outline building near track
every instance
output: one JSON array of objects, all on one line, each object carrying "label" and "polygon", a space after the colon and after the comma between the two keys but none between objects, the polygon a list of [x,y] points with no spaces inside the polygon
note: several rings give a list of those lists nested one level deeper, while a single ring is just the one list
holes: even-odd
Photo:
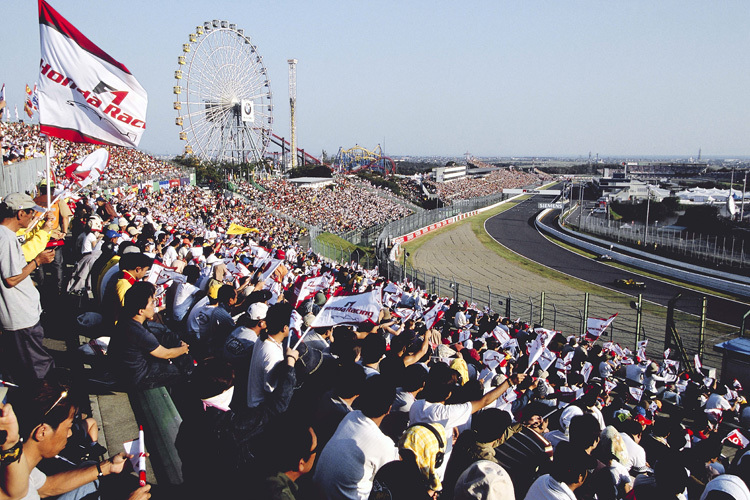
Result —
[{"label": "building near track", "polygon": [[435,182],[442,183],[465,178],[467,174],[467,165],[452,165],[454,166],[449,166],[433,168],[432,171],[435,177]]}]

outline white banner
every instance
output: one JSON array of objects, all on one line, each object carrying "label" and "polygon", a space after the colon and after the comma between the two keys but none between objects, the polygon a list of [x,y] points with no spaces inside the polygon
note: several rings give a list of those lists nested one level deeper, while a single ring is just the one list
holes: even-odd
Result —
[{"label": "white banner", "polygon": [[598,339],[601,335],[610,325],[618,313],[615,314],[606,319],[588,317],[587,320],[586,333],[586,337],[592,340]]},{"label": "white banner", "polygon": [[640,401],[642,397],[644,391],[642,388],[630,387],[628,389],[631,396],[631,397],[637,401]]},{"label": "white banner", "polygon": [[537,361],[544,351],[548,347],[556,332],[554,331],[541,328],[534,329],[538,336],[532,341],[529,347],[529,352],[528,369]]},{"label": "white banner", "polygon": [[741,448],[745,448],[750,442],[739,430],[735,429],[726,436],[722,441],[728,441],[737,446]]},{"label": "white banner", "polygon": [[431,329],[442,317],[444,313],[442,310],[443,302],[438,302],[437,304],[427,311],[423,313],[423,320],[425,324],[427,329]]},{"label": "white banner", "polygon": [[540,356],[538,360],[538,365],[542,370],[547,371],[552,364],[557,359],[557,355],[553,352],[552,352],[547,349],[545,349]]},{"label": "white banner", "polygon": [[593,370],[593,365],[589,362],[588,361],[583,364],[581,371],[581,375],[583,376],[585,382],[588,383],[588,380]]},{"label": "white banner", "polygon": [[318,314],[311,326],[314,328],[333,326],[345,323],[351,324],[360,323],[368,321],[375,323],[377,322],[379,313],[382,308],[381,297],[381,290],[378,288],[370,292],[361,294],[335,297],[331,297]]},{"label": "white banner", "polygon": [[147,94],[129,70],[93,43],[43,0],[39,0],[39,12],[41,55],[39,82],[39,116],[41,133],[75,142],[100,143],[136,147],[139,143],[146,126]]},{"label": "white banner", "polygon": [[302,285],[296,303],[295,307],[299,307],[301,303],[314,296],[317,292],[322,291],[329,287],[333,283],[333,278],[324,275],[323,276],[307,279]]},{"label": "white banner", "polygon": [[79,159],[64,169],[65,178],[73,184],[67,187],[72,191],[79,191],[97,181],[101,174],[105,171],[109,164],[109,154],[107,149],[99,148],[89,154]]},{"label": "white banner", "polygon": [[502,345],[503,345],[512,338],[509,335],[507,327],[504,327],[504,325],[498,325],[491,333],[498,341]]}]

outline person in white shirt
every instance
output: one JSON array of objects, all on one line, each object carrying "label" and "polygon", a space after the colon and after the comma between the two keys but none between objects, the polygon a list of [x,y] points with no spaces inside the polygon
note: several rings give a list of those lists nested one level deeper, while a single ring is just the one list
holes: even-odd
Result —
[{"label": "person in white shirt", "polygon": [[623,422],[621,435],[628,453],[628,460],[625,465],[629,471],[639,471],[648,466],[646,459],[646,454],[644,448],[639,444],[641,440],[643,432],[643,426],[635,420],[631,419]]},{"label": "person in white shirt", "polygon": [[364,391],[357,400],[360,409],[349,412],[343,419],[337,429],[320,454],[313,480],[321,498],[328,500],[368,500],[371,491],[374,477],[380,468],[387,463],[398,459],[398,450],[393,441],[382,432],[379,427],[384,417],[388,414],[396,391],[383,376],[377,375],[367,380]]},{"label": "person in white shirt", "polygon": [[163,254],[162,259],[163,264],[167,267],[173,267],[174,262],[178,259],[177,248],[180,243],[179,238],[175,237],[168,245],[166,249]]},{"label": "person in white shirt", "polygon": [[577,500],[574,491],[583,484],[588,474],[596,469],[597,461],[583,450],[576,449],[568,443],[560,443],[555,450],[552,466],[552,472],[541,476],[537,478],[525,496],[525,500]]},{"label": "person in white shirt", "polygon": [[445,440],[447,444],[445,454],[445,460],[437,472],[441,480],[444,478],[445,471],[453,445],[453,428],[468,425],[472,414],[491,404],[513,386],[517,385],[525,378],[525,374],[514,374],[499,385],[485,394],[481,399],[461,404],[444,404],[450,396],[454,386],[452,382],[452,372],[445,365],[439,364],[430,369],[424,391],[425,399],[416,401],[412,404],[409,414],[410,425],[418,423],[440,423],[445,429]]},{"label": "person in white shirt", "polygon": [[247,407],[253,408],[259,405],[276,388],[276,382],[272,376],[272,371],[276,364],[284,360],[285,356],[283,342],[289,335],[289,325],[292,308],[288,303],[279,303],[269,308],[266,315],[267,330],[263,332],[259,341],[255,343],[249,367],[247,393]]},{"label": "person in white shirt", "polygon": [[[199,289],[195,284],[200,274],[199,269],[195,266],[186,266],[182,272],[186,277],[186,283],[174,283],[168,293],[168,309],[171,313],[172,319],[179,322],[183,320],[194,305],[200,300]],[[174,291],[170,290],[174,286]]]},{"label": "person in white shirt", "polygon": [[470,323],[466,317],[466,306],[461,306],[459,310],[455,315],[454,322],[455,328],[462,329]]}]

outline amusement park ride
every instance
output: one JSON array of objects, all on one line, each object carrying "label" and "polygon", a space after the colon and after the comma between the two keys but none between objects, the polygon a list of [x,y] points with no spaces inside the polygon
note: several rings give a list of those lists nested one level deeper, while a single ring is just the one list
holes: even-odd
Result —
[{"label": "amusement park ride", "polygon": [[[308,164],[322,164],[321,160],[298,148],[296,142],[296,59],[289,59],[289,85],[291,120],[291,143],[273,132],[272,95],[266,67],[256,47],[242,29],[227,21],[213,20],[204,23],[188,35],[188,43],[182,44],[173,90],[175,95],[174,108],[177,112],[176,125],[180,128],[179,137],[186,142],[184,150],[186,155],[194,155],[204,160],[228,161],[235,163],[273,161],[283,169]],[[331,168],[338,172],[356,172],[367,169],[374,169],[386,174],[395,174],[395,162],[383,154],[379,144],[372,152],[358,145],[349,149],[340,148]],[[273,144],[280,148],[281,152],[273,152],[268,149]]]},{"label": "amusement park ride", "polygon": [[334,160],[332,167],[335,172],[348,173],[353,173],[367,169],[375,170],[387,175],[395,174],[396,170],[396,166],[394,162],[390,157],[384,156],[380,145],[376,146],[372,152],[356,144],[353,148],[347,149],[340,148]]}]

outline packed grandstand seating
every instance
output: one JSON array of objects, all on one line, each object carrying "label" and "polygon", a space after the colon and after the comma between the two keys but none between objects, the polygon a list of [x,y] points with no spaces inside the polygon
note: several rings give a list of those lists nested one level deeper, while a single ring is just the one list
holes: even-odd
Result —
[{"label": "packed grandstand seating", "polygon": [[495,171],[482,178],[465,178],[445,183],[435,183],[427,180],[428,189],[432,192],[436,192],[442,200],[448,204],[453,201],[485,196],[501,192],[503,189],[520,188],[538,183],[540,179],[538,175],[512,170],[502,169],[504,170]]},{"label": "packed grandstand seating", "polygon": [[[125,498],[131,483],[104,477],[126,469],[124,452],[104,460],[96,459],[97,427],[88,407],[89,395],[127,391],[134,401],[147,391],[168,387],[158,398],[171,401],[180,418],[174,442],[161,443],[158,450],[171,449],[181,462],[182,487],[159,485],[165,498],[224,498],[249,490],[255,498],[333,498],[486,499],[748,499],[750,410],[739,383],[717,381],[679,363],[676,352],[636,351],[601,339],[543,329],[449,297],[429,294],[408,282],[394,282],[352,263],[330,261],[299,245],[300,227],[217,192],[181,184],[160,190],[91,191],[77,201],[57,282],[54,258],[45,248],[54,219],[42,221],[21,247],[13,229],[29,218],[30,200],[3,192],[1,245],[17,254],[0,268],[3,281],[25,268],[26,306],[0,315],[3,327],[0,376],[12,384],[7,405],[0,402],[0,430],[5,431],[0,468],[2,498],[22,498],[31,487],[42,496],[69,491],[78,498],[109,488]],[[387,205],[371,186],[342,177],[329,189],[303,191],[280,180],[260,180],[266,192],[244,184],[241,191],[259,203],[335,231],[370,225],[409,213],[399,204]],[[72,339],[67,326],[77,323],[94,340],[81,351],[98,375],[80,378],[79,356],[64,357],[72,366],[53,366],[43,347],[29,354],[23,344],[6,340],[23,334]],[[532,183],[536,177],[502,171],[482,185],[461,181],[438,187],[447,199],[459,199]],[[139,175],[137,151],[117,156],[112,175]],[[134,478],[130,500],[147,500],[149,490]],[[57,145],[60,162],[78,154],[78,146]],[[738,444],[734,461],[722,456],[722,439]],[[33,316],[31,327],[12,329],[28,316]],[[227,234],[231,223],[240,225],[243,235]],[[44,435],[64,436],[40,446]],[[145,431],[155,436],[163,430],[156,425]],[[0,298],[12,302],[10,286]]]},{"label": "packed grandstand seating", "polygon": [[334,176],[334,184],[319,189],[301,188],[283,179],[258,180],[258,183],[267,190],[262,192],[248,183],[240,183],[239,191],[249,198],[266,205],[274,210],[278,210],[308,224],[321,227],[323,230],[337,233],[364,228],[405,217],[412,212],[408,208],[378,194],[378,188],[363,180],[355,180],[342,176]]},{"label": "packed grandstand seating", "polygon": [[[110,154],[110,166],[101,178],[101,182],[114,185],[120,184],[129,185],[148,180],[180,175],[181,169],[171,163],[158,160],[147,154],[135,149],[116,146],[105,146]],[[3,123],[0,126],[3,161],[8,163],[43,155],[45,150],[44,140],[39,136],[39,125],[20,122]],[[53,137],[51,153],[52,166],[56,169],[58,174],[69,164],[91,152],[98,147],[90,144],[73,143]]]}]

